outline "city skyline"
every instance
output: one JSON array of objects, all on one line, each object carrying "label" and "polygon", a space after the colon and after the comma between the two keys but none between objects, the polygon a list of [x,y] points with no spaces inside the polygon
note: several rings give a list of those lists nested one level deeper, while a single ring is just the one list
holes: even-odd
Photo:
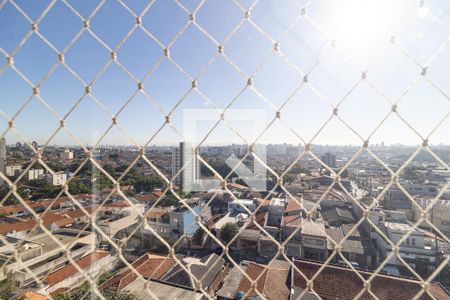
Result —
[{"label": "city skyline", "polygon": [[450,299],[450,0],[439,0],[0,0],[0,299],[108,300],[189,299],[256,299],[279,300],[308,299]]}]

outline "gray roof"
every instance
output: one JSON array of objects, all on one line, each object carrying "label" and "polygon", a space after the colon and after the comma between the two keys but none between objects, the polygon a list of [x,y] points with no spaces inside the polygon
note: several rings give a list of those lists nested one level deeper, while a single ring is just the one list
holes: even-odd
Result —
[{"label": "gray roof", "polygon": [[[141,279],[137,279],[126,287],[124,289],[136,295],[138,299],[142,300],[153,299],[152,296],[156,296],[157,299],[171,299],[194,300],[198,300],[203,299],[203,294],[191,290],[153,281],[145,281]],[[149,289],[150,290],[152,294],[149,293]],[[147,282],[147,288],[145,285]]]},{"label": "gray roof", "polygon": [[191,258],[182,260],[184,267],[190,271],[190,273],[186,272],[179,264],[174,265],[167,273],[160,278],[160,280],[166,282],[181,286],[184,286],[192,288],[199,288],[193,278],[200,281],[203,289],[207,289],[216,277],[221,271],[225,263],[224,259],[220,258],[217,254],[213,253],[200,259]]},{"label": "gray roof", "polygon": [[324,223],[320,222],[316,222],[308,220],[304,220],[304,221],[301,225],[301,230],[302,234],[306,234],[308,235],[326,237]]},{"label": "gray roof", "polygon": [[351,211],[338,207],[333,207],[333,208],[325,210],[322,211],[322,217],[329,222],[332,221],[338,221],[338,220],[346,222],[354,222],[354,218],[352,215]]},{"label": "gray roof", "polygon": [[[356,230],[342,243],[342,247],[341,251],[344,252],[359,254],[370,254],[370,249],[367,249],[368,245],[362,241],[358,230]],[[349,230],[349,226],[343,226],[339,227],[330,227],[325,229],[328,236],[337,243],[341,241],[350,229]],[[334,248],[333,244],[329,241],[328,246],[330,250],[333,250]]]},{"label": "gray roof", "polygon": [[[293,285],[291,290],[292,292],[290,300],[291,299],[297,299],[303,292],[305,290],[297,286]],[[311,292],[307,292],[300,298],[303,300],[318,300],[319,298],[312,293]]]},{"label": "gray roof", "polygon": [[[241,280],[242,279],[244,275],[243,274],[246,270],[247,266],[242,266],[242,265],[238,267],[233,267],[229,273],[225,278],[222,286],[219,290],[217,294],[217,296],[231,299],[234,299]],[[238,269],[241,268],[242,270]]]}]

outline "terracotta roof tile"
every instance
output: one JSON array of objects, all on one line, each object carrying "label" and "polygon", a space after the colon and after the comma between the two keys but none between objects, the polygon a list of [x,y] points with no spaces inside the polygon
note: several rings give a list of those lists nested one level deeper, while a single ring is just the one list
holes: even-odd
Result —
[{"label": "terracotta roof tile", "polygon": [[7,234],[10,232],[20,232],[29,230],[33,228],[36,224],[35,220],[29,219],[25,219],[27,220],[22,220],[17,222],[11,223],[4,223],[0,224],[0,234]]},{"label": "terracotta roof tile", "polygon": [[[142,256],[132,263],[133,268],[146,279],[159,279],[175,264],[175,260],[173,258],[147,253]],[[112,287],[117,287],[121,289],[127,286],[137,279],[137,275],[128,268],[126,266],[122,271],[115,275],[105,282],[99,287],[102,289],[106,289]]]},{"label": "terracotta roof tile", "polygon": [[291,226],[296,227],[302,224],[302,219],[300,215],[292,215],[290,216],[283,216],[282,223],[285,226]]},{"label": "terracotta roof tile", "polygon": [[[70,264],[49,274],[44,280],[44,282],[48,283],[51,287],[62,281],[78,273],[77,268],[72,264]],[[103,258],[110,254],[108,251],[97,250],[75,261],[75,263],[82,269],[86,269],[98,260]]]},{"label": "terracotta roof tile", "polygon": [[[364,285],[360,277],[350,269],[329,265],[320,272],[313,282],[313,288],[315,292],[325,299],[352,299],[363,289]],[[421,285],[419,281],[398,277],[379,274],[375,276],[371,283],[371,291],[380,299],[412,299],[421,289]],[[312,278],[322,265],[321,264],[307,261],[294,260],[295,264],[304,275],[308,278]],[[440,286],[433,282],[430,286],[430,292],[436,299],[450,299],[450,295]],[[303,276],[296,271],[293,271],[293,285],[302,289],[306,289],[306,282]],[[357,271],[364,278],[369,278],[373,273],[365,271]],[[375,299],[369,293],[365,292],[359,299]],[[431,299],[430,295],[424,294],[418,299]]]},{"label": "terracotta roof tile", "polygon": [[242,291],[246,294],[248,291],[247,297],[258,296],[257,291],[268,299],[273,300],[288,300],[290,292],[287,285],[289,272],[289,267],[286,267],[282,264],[266,265],[262,265],[251,262],[246,269],[246,273],[252,280],[256,280],[258,278],[256,286],[256,290],[253,289],[250,281],[244,275],[236,291]]},{"label": "terracotta roof tile", "polygon": [[168,213],[169,209],[167,208],[158,207],[154,207],[147,213],[147,217],[150,218],[159,218]]},{"label": "terracotta roof tile", "polygon": [[124,200],[122,201],[118,201],[110,203],[104,204],[103,207],[129,207],[130,205],[131,204]]}]

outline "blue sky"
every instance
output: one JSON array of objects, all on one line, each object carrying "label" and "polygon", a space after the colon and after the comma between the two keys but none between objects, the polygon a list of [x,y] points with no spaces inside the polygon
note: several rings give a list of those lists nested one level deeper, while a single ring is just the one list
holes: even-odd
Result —
[{"label": "blue sky", "polygon": [[[418,63],[424,65],[449,37],[449,28],[432,19],[437,16],[443,23],[450,24],[450,4],[446,1],[426,1],[426,9],[419,10],[418,1],[364,1],[358,6],[352,1],[298,1],[261,0],[252,8],[251,19],[274,40],[278,41],[283,54],[302,70],[309,70],[320,61],[308,76],[309,85],[304,85],[281,110],[282,119],[308,143],[332,113],[332,105],[337,104],[361,77],[361,69],[368,68],[367,80],[392,101],[396,101],[420,74],[421,68],[388,42],[392,32],[387,26],[404,25],[396,35],[396,43]],[[225,53],[246,75],[241,74],[222,56],[218,56],[198,80],[198,89],[219,107],[225,107],[245,87],[246,79],[272,51],[274,45],[246,20],[225,44]],[[151,99],[139,92],[118,115],[119,124],[129,137],[139,144],[147,142],[165,121],[160,109],[168,113],[191,87],[191,83],[168,59],[164,59],[144,83],[145,90]],[[111,122],[109,111],[115,115],[137,89],[136,82],[113,62],[92,86],[93,94],[106,110],[102,108],[88,95],[66,119],[69,130],[84,144],[91,144],[102,135]],[[450,101],[421,77],[398,104],[398,112],[425,137],[450,112]],[[339,107],[339,116],[365,139],[390,111],[391,104],[371,88],[366,82],[362,82]],[[253,76],[253,87],[278,108],[301,83],[304,77],[281,56],[275,52]],[[217,53],[217,45],[191,23],[170,48],[170,55],[191,77],[197,78],[199,73]],[[241,1],[242,8],[230,0],[207,0],[196,14],[196,22],[220,44],[241,21],[252,1]],[[162,47],[138,27],[117,51],[117,58],[138,80],[142,80],[163,55]],[[142,26],[166,48],[189,19],[189,14],[173,0],[157,0],[142,17]],[[110,52],[88,32],[84,30],[65,55],[65,61],[85,82],[90,83],[110,58]],[[117,1],[107,0],[90,21],[90,28],[109,48],[115,48],[135,24],[134,16]],[[63,65],[59,65],[40,87],[42,99],[63,117],[83,95],[85,88]],[[39,23],[39,31],[58,51],[62,51],[74,38],[83,26],[82,20],[61,1],[57,1]],[[34,33],[14,55],[15,66],[34,84],[38,84],[58,60],[57,54]],[[35,97],[15,119],[16,129],[29,141],[46,142],[59,125],[59,120]],[[8,117],[12,117],[31,95],[32,88],[10,68],[4,69],[0,75],[0,110]],[[8,1],[0,10],[0,53],[11,53],[30,29],[30,22]],[[402,144],[419,144],[421,139],[396,116],[392,114],[371,138],[371,143]],[[319,144],[362,144],[361,139],[334,117],[312,142]],[[427,71],[427,77],[445,93],[450,94],[450,47],[438,52]],[[182,132],[183,109],[210,108],[197,91],[193,89],[170,117],[174,126]],[[266,109],[268,123],[276,113],[252,89],[246,89],[231,107],[250,109]],[[302,142],[283,124],[277,120],[263,135],[260,141],[265,143]],[[241,139],[222,123],[205,141],[210,144],[243,143]],[[34,21],[39,17],[50,1],[15,0],[16,4]],[[169,127],[165,127],[150,144],[174,144],[182,139]],[[86,19],[98,5],[99,1],[67,0]],[[448,118],[430,138],[432,144],[449,143],[450,122]],[[129,144],[130,140],[114,127],[102,140],[100,144]],[[123,1],[137,15],[141,15],[149,0]],[[76,144],[65,132],[61,130],[49,144]],[[337,49],[328,47],[331,42],[309,19],[328,32],[336,31]],[[231,125],[249,139],[248,123],[235,121]],[[305,4],[308,18],[301,18],[286,36],[281,36],[296,19]],[[197,135],[205,135],[214,122],[203,122]],[[201,1],[179,1],[191,12]],[[19,138],[10,131],[5,136],[10,143]],[[3,118],[2,130],[6,129],[7,119]],[[314,90],[320,91],[321,97]]]}]

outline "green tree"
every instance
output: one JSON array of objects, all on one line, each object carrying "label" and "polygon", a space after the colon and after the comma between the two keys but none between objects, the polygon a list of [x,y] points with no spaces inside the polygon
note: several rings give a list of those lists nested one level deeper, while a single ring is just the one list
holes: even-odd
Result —
[{"label": "green tree", "polygon": [[[12,194],[10,194],[8,198],[1,204],[6,205],[10,205],[19,204],[19,200]],[[29,191],[24,187],[20,187],[17,189],[17,193],[25,200],[29,199],[28,198]],[[10,191],[10,187],[5,185],[0,188],[0,202]]]},{"label": "green tree", "polygon": [[227,223],[221,228],[220,233],[220,237],[225,243],[229,243],[238,232],[238,228],[236,224],[229,222],[231,223]]},{"label": "green tree", "polygon": [[193,242],[196,244],[201,245],[202,243],[205,232],[204,231],[200,226],[195,232],[193,236]]},{"label": "green tree", "polygon": [[111,300],[136,300],[138,299],[135,295],[128,291],[120,290],[117,288],[109,288],[103,292],[103,295],[106,299]]},{"label": "green tree", "polygon": [[10,284],[8,283],[4,283],[0,285],[0,300],[3,300],[10,299],[11,294],[12,290],[12,288]]},{"label": "green tree", "polygon": [[99,286],[108,280],[112,277],[117,273],[117,269],[116,271],[106,271],[100,274],[97,280],[97,285]]}]

